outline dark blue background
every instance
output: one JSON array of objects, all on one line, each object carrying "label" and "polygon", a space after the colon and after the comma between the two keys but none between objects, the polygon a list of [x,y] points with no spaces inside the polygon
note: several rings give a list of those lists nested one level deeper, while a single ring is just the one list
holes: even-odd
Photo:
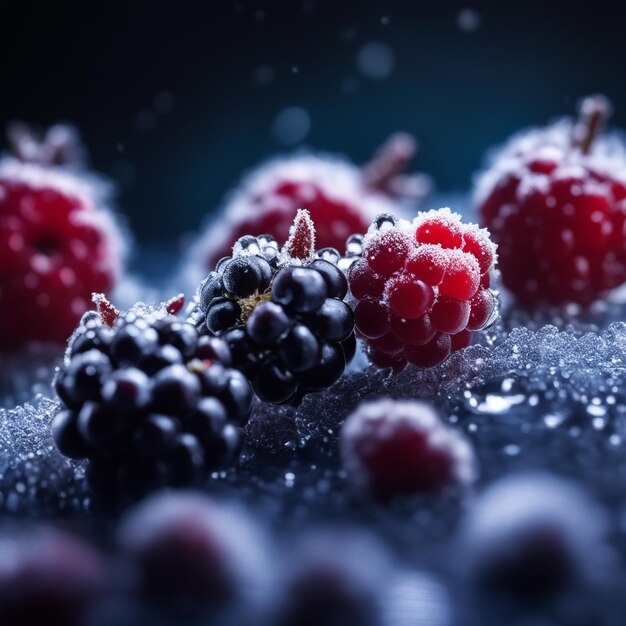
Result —
[{"label": "dark blue background", "polygon": [[[275,115],[286,106],[299,105],[310,113],[312,124],[306,143],[325,150],[343,152],[360,162],[392,131],[400,128],[415,133],[423,145],[416,166],[434,175],[440,190],[466,189],[487,148],[518,129],[571,111],[579,97],[590,92],[605,91],[617,108],[614,123],[626,127],[626,73],[624,23],[616,2],[409,2],[306,0],[274,2],[270,1],[150,2],[49,3],[47,9],[28,2],[13,6],[16,15],[4,21],[0,43],[0,123],[15,117],[44,124],[63,119],[75,122],[83,131],[95,167],[121,181],[120,202],[140,242],[164,240],[197,227],[204,215],[215,209],[243,171],[280,149],[270,131]],[[371,40],[389,44],[395,55],[395,69],[387,79],[375,81],[360,77],[354,93],[342,91],[342,81],[359,76],[354,60],[359,49]],[[476,32],[465,32],[456,25],[459,10],[470,6],[482,19]],[[175,106],[169,113],[155,113],[154,96],[165,91],[174,96]],[[259,65],[271,65],[276,76],[271,84],[260,87],[253,75]]]}]

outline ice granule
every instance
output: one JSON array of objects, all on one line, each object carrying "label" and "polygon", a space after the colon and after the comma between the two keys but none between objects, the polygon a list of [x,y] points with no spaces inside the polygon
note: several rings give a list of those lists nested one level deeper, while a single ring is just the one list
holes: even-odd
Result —
[{"label": "ice granule", "polygon": [[346,416],[362,402],[383,397],[430,400],[440,405],[454,406],[467,400],[466,393],[478,405],[479,401],[470,392],[487,384],[509,379],[528,397],[534,392],[553,392],[555,401],[566,400],[570,403],[584,404],[598,397],[602,406],[613,401],[626,381],[626,323],[613,323],[604,333],[578,333],[572,328],[561,330],[549,325],[535,331],[517,327],[505,338],[500,334],[485,337],[482,345],[474,345],[460,352],[452,354],[448,360],[433,369],[408,368],[400,374],[390,375],[389,370],[368,369],[349,373],[327,391],[308,395],[298,408],[269,408],[260,404],[253,414],[248,430],[250,443],[263,449],[278,450],[293,449],[304,446],[311,440],[335,440]]},{"label": "ice granule", "polygon": [[37,517],[52,513],[59,514],[65,511],[83,509],[86,505],[86,495],[83,478],[84,471],[81,465],[66,459],[56,450],[50,432],[50,422],[59,409],[59,402],[39,395],[30,401],[13,409],[0,409],[0,510],[12,513],[29,513]]}]

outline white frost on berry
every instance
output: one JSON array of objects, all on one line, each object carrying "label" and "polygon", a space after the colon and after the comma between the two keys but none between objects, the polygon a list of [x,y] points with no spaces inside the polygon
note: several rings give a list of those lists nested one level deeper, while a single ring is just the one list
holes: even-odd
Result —
[{"label": "white frost on berry", "polygon": [[[81,210],[74,213],[72,217],[76,222],[93,227],[101,234],[109,251],[106,262],[116,282],[120,279],[128,256],[130,237],[129,232],[119,215],[113,213],[111,206],[114,189],[110,183],[98,175],[82,171],[78,172],[71,168],[59,166],[54,167],[21,162],[13,157],[0,157],[0,191],[3,184],[19,183],[36,190],[50,189],[69,197],[74,198],[80,203]],[[85,264],[92,261],[85,258]]]},{"label": "white frost on berry", "polygon": [[[524,130],[512,136],[504,145],[491,150],[487,153],[486,168],[475,177],[474,206],[480,206],[500,186],[506,183],[509,176],[522,177],[517,194],[520,200],[536,191],[544,192],[550,179],[583,176],[588,169],[610,177],[626,184],[626,148],[623,136],[615,132],[605,133],[595,139],[591,151],[586,153],[572,147],[572,141],[575,125],[572,119],[566,118],[558,121],[544,128],[533,128]],[[557,169],[550,174],[532,172],[527,167],[531,161],[550,161],[557,164]]]},{"label": "white frost on berry", "polygon": [[352,482],[361,489],[368,489],[371,478],[371,471],[364,459],[384,441],[394,439],[400,429],[408,429],[422,434],[425,438],[424,447],[432,451],[437,450],[449,459],[452,482],[459,485],[468,485],[475,481],[477,474],[476,460],[471,445],[460,433],[444,424],[440,417],[431,405],[418,401],[400,401],[384,398],[384,399],[363,403],[345,420],[341,435],[341,451],[345,469]]},{"label": "white frost on berry", "polygon": [[526,544],[531,549],[533,537],[537,537],[540,542],[544,533],[555,536],[566,551],[566,556],[581,573],[591,576],[597,566],[606,566],[607,549],[603,542],[608,529],[608,520],[605,512],[573,483],[550,474],[536,472],[515,475],[504,478],[489,487],[478,499],[467,515],[460,528],[459,538],[463,553],[463,566],[471,573],[490,563],[505,559],[507,555]]},{"label": "white frost on berry", "polygon": [[[270,209],[293,210],[293,202],[276,192],[283,183],[292,183],[303,187],[305,200],[308,188],[312,199],[319,188],[330,201],[349,207],[351,212],[363,215],[366,222],[374,218],[379,212],[397,212],[398,205],[385,195],[366,187],[363,182],[362,170],[343,157],[321,153],[304,151],[271,159],[250,171],[236,188],[229,193],[222,208],[217,215],[210,218],[202,229],[202,233],[191,245],[182,270],[182,280],[186,288],[192,292],[208,272],[207,258],[213,251],[222,247],[225,239],[245,220],[260,217]],[[332,225],[341,239],[351,235],[342,222],[336,222]]]}]

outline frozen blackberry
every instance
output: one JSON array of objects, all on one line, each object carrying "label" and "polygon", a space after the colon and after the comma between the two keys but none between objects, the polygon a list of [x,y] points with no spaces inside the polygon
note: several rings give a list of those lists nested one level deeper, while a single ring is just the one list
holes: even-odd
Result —
[{"label": "frozen blackberry", "polygon": [[273,238],[268,235],[243,237],[234,245],[232,257],[222,259],[201,285],[193,318],[200,333],[223,338],[229,344],[234,366],[246,375],[261,401],[278,404],[299,402],[307,393],[329,387],[338,380],[354,353],[354,316],[351,308],[344,301],[347,291],[347,279],[337,265],[341,256],[334,248],[326,248],[314,253],[315,231],[308,212],[300,209],[293,224],[289,239],[281,251]]},{"label": "frozen blackberry", "polygon": [[230,350],[223,340],[213,337],[199,337],[194,325],[180,320],[175,314],[182,308],[182,300],[173,300],[160,310],[139,306],[123,316],[101,297],[96,299],[100,315],[88,313],[70,341],[64,365],[57,374],[55,386],[64,407],[52,422],[53,439],[62,454],[75,459],[86,458],[90,461],[87,474],[94,490],[115,494],[127,490],[145,491],[147,487],[171,484],[188,484],[205,473],[230,465],[238,456],[242,439],[242,428],[247,421],[251,408],[252,394],[249,384],[241,373],[230,368]]}]

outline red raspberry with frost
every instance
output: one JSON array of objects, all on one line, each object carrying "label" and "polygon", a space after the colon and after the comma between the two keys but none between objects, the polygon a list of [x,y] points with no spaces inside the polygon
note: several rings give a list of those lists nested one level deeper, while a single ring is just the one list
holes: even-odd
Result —
[{"label": "red raspberry with frost", "polygon": [[468,442],[456,431],[446,426],[431,406],[421,402],[385,399],[363,404],[347,418],[342,430],[340,443],[342,457],[348,480],[358,489],[385,501],[402,494],[409,494],[442,488],[448,485],[467,485],[475,479],[474,453]]},{"label": "red raspberry with frost", "polygon": [[43,152],[33,149],[29,163],[8,156],[0,161],[0,351],[10,351],[30,342],[64,343],[84,313],[90,308],[91,294],[97,292],[110,293],[120,275],[124,249],[122,237],[110,213],[101,206],[103,199],[93,182],[65,167],[42,164]]},{"label": "red raspberry with frost", "polygon": [[403,370],[408,363],[420,367],[433,367],[446,359],[451,352],[467,347],[471,341],[472,333],[489,325],[497,312],[494,294],[489,289],[490,275],[495,263],[495,249],[487,230],[462,222],[460,216],[445,208],[420,214],[413,222],[399,221],[390,215],[380,215],[374,221],[363,241],[362,256],[350,265],[348,277],[351,294],[356,301],[354,309],[357,332],[364,342],[369,357],[373,364],[381,368],[390,367],[397,371]]},{"label": "red raspberry with frost", "polygon": [[220,218],[213,221],[192,249],[188,270],[194,284],[223,257],[229,256],[233,245],[242,236],[267,234],[279,241],[285,241],[289,235],[289,229],[299,208],[307,208],[316,226],[318,248],[330,247],[341,250],[348,235],[355,232],[364,232],[374,216],[382,211],[391,211],[397,208],[397,199],[409,199],[418,204],[427,194],[431,186],[430,179],[423,174],[409,175],[403,173],[416,148],[415,140],[408,134],[399,133],[392,136],[369,164],[360,169],[342,158],[321,154],[301,152],[291,156],[274,159],[255,169],[229,198]]},{"label": "red raspberry with frost", "polygon": [[583,100],[579,121],[563,120],[544,129],[527,131],[513,138],[495,158],[490,168],[479,177],[475,197],[475,204],[499,248],[499,265],[504,283],[524,306],[559,305],[571,302],[587,305],[626,281],[626,152],[619,138],[608,136],[598,137],[610,107],[605,97],[595,96]]}]

